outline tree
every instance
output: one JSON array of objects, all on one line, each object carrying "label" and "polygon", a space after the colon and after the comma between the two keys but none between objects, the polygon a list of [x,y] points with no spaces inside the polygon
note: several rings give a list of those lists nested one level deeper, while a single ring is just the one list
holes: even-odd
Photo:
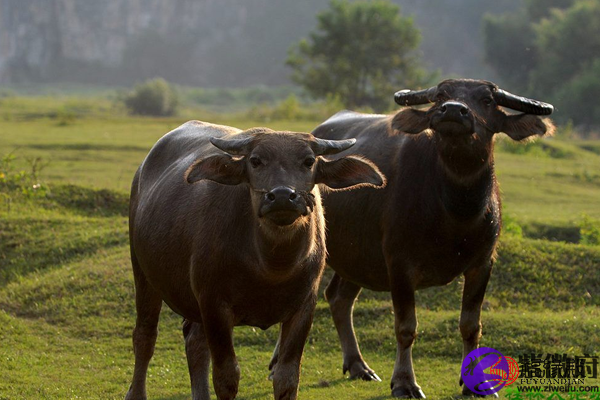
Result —
[{"label": "tree", "polygon": [[426,75],[419,65],[415,50],[420,42],[420,34],[411,17],[401,17],[399,7],[385,0],[347,2],[347,0],[332,0],[329,9],[317,15],[317,30],[312,32],[308,39],[304,39],[290,49],[287,64],[294,69],[292,79],[306,89],[308,93],[317,98],[339,95],[345,106],[350,108],[368,106],[378,111],[385,110],[391,106],[394,92],[403,88],[414,88],[426,83]]},{"label": "tree", "polygon": [[503,82],[516,90],[523,92],[527,89],[528,77],[536,62],[536,50],[534,46],[533,27],[527,14],[505,15],[498,17],[490,15],[485,15],[483,23],[484,59],[487,64],[491,66]]},{"label": "tree", "polygon": [[595,0],[526,0],[524,9],[516,14],[497,17],[487,16],[484,25],[484,37],[486,60],[497,72],[503,83],[510,85],[510,89],[554,103],[557,110],[556,119],[563,122],[570,120],[581,126],[600,126],[600,109],[596,104],[596,100],[600,95],[600,4]]},{"label": "tree", "polygon": [[511,85],[516,90],[523,92],[529,89],[530,74],[538,63],[538,46],[536,46],[536,24],[558,10],[562,10],[571,6],[575,0],[526,0],[523,9],[513,14],[497,15],[485,15],[483,23],[484,49],[485,62],[492,67],[504,83]]},{"label": "tree", "polygon": [[594,0],[580,0],[565,10],[554,10],[549,17],[542,20],[536,27],[536,44],[539,50],[539,61],[532,75],[533,85],[541,93],[552,94],[557,86],[567,85],[573,79],[577,79],[579,74],[585,74],[596,60],[600,60],[600,3]]}]

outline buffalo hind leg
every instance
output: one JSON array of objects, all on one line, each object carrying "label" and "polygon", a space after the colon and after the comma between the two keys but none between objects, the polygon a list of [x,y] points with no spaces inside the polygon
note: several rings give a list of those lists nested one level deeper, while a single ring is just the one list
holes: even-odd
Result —
[{"label": "buffalo hind leg", "polygon": [[[481,309],[486,289],[491,273],[493,261],[488,261],[478,268],[472,268],[464,273],[465,280],[463,292],[462,305],[459,326],[463,341],[463,359],[472,351],[478,347],[481,336]],[[468,396],[474,396],[483,397],[474,393],[464,384],[462,391],[463,395]],[[463,386],[462,374],[459,383]],[[493,396],[497,397],[497,393]]]},{"label": "buffalo hind leg", "polygon": [[415,305],[415,292],[413,287],[409,283],[409,279],[396,279],[392,287],[392,297],[395,316],[395,333],[397,341],[397,355],[391,382],[392,396],[400,398],[426,398],[416,381],[413,367],[412,354],[412,346],[416,338],[417,326],[417,321]]},{"label": "buffalo hind leg", "polygon": [[186,354],[190,376],[193,400],[210,400],[209,385],[210,353],[202,324],[194,322],[188,320],[184,320],[182,329],[185,341],[185,346]]},{"label": "buffalo hind leg", "polygon": [[150,285],[140,269],[136,259],[132,252],[132,261],[135,285],[135,295],[137,316],[136,323],[133,333],[133,342],[135,358],[135,364],[133,378],[128,392],[125,398],[127,400],[146,400],[146,379],[147,371],[150,360],[153,355],[158,331],[158,327],[159,317],[162,305],[162,300],[160,296]]},{"label": "buffalo hind leg", "polygon": [[353,324],[353,309],[355,301],[362,290],[360,286],[346,280],[342,279],[339,275],[335,274],[325,290],[325,297],[329,304],[334,323],[340,340],[343,354],[343,371],[344,375],[348,371],[351,379],[356,379],[358,378],[369,381],[381,381],[377,374],[367,365],[362,356],[355,334]]}]

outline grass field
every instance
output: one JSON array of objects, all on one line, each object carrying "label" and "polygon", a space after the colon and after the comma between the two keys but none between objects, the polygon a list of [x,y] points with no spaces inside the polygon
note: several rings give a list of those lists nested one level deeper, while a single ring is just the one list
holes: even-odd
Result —
[{"label": "grass field", "polygon": [[[130,335],[135,321],[132,278],[129,264],[127,230],[127,193],[133,173],[156,139],[191,117],[191,110],[183,117],[169,119],[131,118],[112,108],[110,102],[17,98],[0,101],[0,155],[15,151],[14,168],[28,170],[28,158],[41,157],[50,163],[40,174],[49,191],[46,196],[33,196],[16,189],[0,189],[0,399],[117,399],[125,396],[134,366]],[[495,158],[505,206],[511,222],[521,227],[524,235],[503,235],[498,260],[484,305],[482,345],[493,347],[514,358],[526,353],[600,354],[600,246],[578,244],[582,220],[600,220],[600,142],[545,139],[539,143],[516,147],[500,141]],[[382,383],[351,381],[342,376],[341,353],[326,303],[321,299],[304,357],[300,399],[387,399],[395,352],[391,303],[388,293],[363,292],[355,310],[355,324],[365,358],[383,379]],[[458,377],[462,344],[458,328],[461,282],[457,281],[446,287],[426,290],[418,294],[419,337],[414,347],[415,369],[418,381],[429,399],[451,399],[459,395]],[[190,398],[189,380],[180,328],[181,318],[164,306],[156,352],[149,369],[148,392],[150,399],[178,400]],[[268,362],[278,333],[274,327],[265,332],[245,326],[234,331],[242,375],[239,399],[271,399],[271,383],[266,379]],[[266,124],[236,117],[200,113],[195,117],[242,128]],[[319,121],[274,121],[267,126],[277,129],[310,131]],[[598,380],[586,380],[586,385],[600,384]]]}]

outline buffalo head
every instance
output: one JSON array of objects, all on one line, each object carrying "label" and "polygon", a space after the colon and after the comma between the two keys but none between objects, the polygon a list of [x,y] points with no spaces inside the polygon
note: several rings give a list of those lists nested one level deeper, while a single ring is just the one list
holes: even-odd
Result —
[{"label": "buffalo head", "polygon": [[[398,131],[411,134],[418,133],[429,129],[446,139],[453,138],[457,141],[464,141],[490,138],[494,133],[503,132],[516,141],[535,135],[541,135],[552,132],[554,128],[551,122],[539,117],[551,114],[553,110],[553,105],[514,95],[499,88],[494,83],[480,80],[453,79],[446,80],[431,88],[417,91],[403,90],[395,93],[395,100],[399,105],[407,106],[433,104],[428,110],[405,109],[396,114],[392,122],[392,128]],[[502,107],[521,112],[523,114],[507,114]]]},{"label": "buffalo head", "polygon": [[186,179],[189,184],[204,180],[208,180],[227,185],[245,184],[249,186],[256,216],[267,223],[279,226],[288,226],[300,221],[313,211],[318,193],[315,189],[315,184],[323,184],[333,189],[342,189],[360,186],[384,186],[385,179],[376,166],[369,161],[355,156],[348,156],[332,161],[325,160],[322,156],[335,154],[347,149],[356,143],[354,139],[342,140],[327,140],[319,139],[307,133],[277,132],[264,128],[256,128],[237,134],[220,138],[210,138],[211,143],[224,152],[194,162],[186,172]]}]

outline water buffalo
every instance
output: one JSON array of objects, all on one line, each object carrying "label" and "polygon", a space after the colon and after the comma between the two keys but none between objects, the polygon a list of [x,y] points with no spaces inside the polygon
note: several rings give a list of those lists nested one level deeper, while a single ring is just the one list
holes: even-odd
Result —
[{"label": "water buffalo", "polygon": [[[549,115],[553,109],[550,105],[510,94],[489,81],[461,80],[445,80],[428,90],[397,92],[395,101],[404,106],[433,104],[428,110],[406,108],[393,115],[373,115],[344,111],[338,113],[316,128],[312,135],[325,139],[357,138],[356,146],[340,155],[361,154],[373,161],[389,179],[385,190],[356,191],[348,195],[333,193],[323,195],[328,231],[327,241],[328,263],[336,272],[325,292],[340,339],[343,353],[343,372],[349,371],[351,377],[372,380],[381,380],[362,358],[353,329],[352,314],[354,302],[363,287],[378,291],[391,291],[395,316],[395,333],[397,341],[397,356],[391,382],[392,395],[396,397],[425,398],[414,376],[411,348],[416,336],[415,290],[447,284],[463,273],[465,278],[460,323],[465,355],[477,347],[481,333],[480,314],[482,303],[494,260],[497,241],[501,226],[501,205],[494,169],[493,149],[495,133],[502,132],[517,141],[536,135],[551,133],[553,123],[536,115]],[[509,115],[500,107],[506,107],[523,113]],[[463,394],[471,394],[470,390],[464,386]]]},{"label": "water buffalo", "polygon": [[135,287],[137,318],[133,335],[135,365],[132,383],[126,396],[128,400],[146,398],[145,382],[148,365],[153,353],[162,301],[184,318],[183,331],[194,399],[209,399],[209,361],[213,363],[213,385],[219,400],[234,399],[237,393],[240,374],[233,346],[232,331],[234,326],[249,325],[265,329],[274,324],[282,323],[280,361],[274,373],[274,393],[276,399],[295,399],[297,395],[301,356],[312,321],[318,285],[325,263],[325,245],[324,220],[318,183],[337,189],[359,186],[383,186],[385,179],[374,165],[365,159],[350,156],[327,162],[321,156],[343,151],[355,144],[353,139],[334,141],[318,139],[307,133],[274,132],[263,127],[246,131],[195,121],[191,121],[165,135],[154,146],[139,168],[133,180],[130,204],[130,244]]}]

